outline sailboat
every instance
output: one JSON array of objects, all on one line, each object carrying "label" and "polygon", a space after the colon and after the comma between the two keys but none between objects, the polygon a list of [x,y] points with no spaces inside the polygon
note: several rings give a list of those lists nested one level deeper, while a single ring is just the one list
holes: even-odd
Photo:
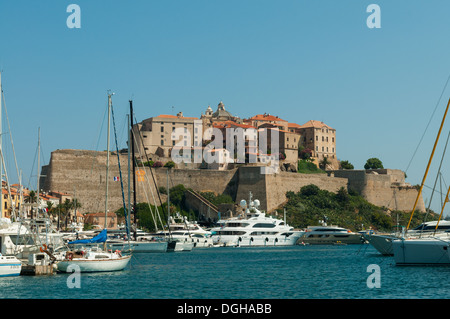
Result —
[{"label": "sailboat", "polygon": [[[406,235],[401,238],[392,240],[392,245],[394,257],[396,265],[415,265],[420,264],[425,265],[440,265],[445,264],[450,265],[450,234],[447,232],[436,232],[439,226],[439,222],[442,216],[446,203],[449,201],[450,187],[449,188],[442,207],[440,215],[435,227],[435,230],[432,236],[427,236],[416,238],[411,238]],[[450,99],[449,99],[438,133],[418,194],[405,232],[407,233],[420,195],[435,151],[450,104]]]},{"label": "sailboat", "polygon": [[131,259],[131,254],[122,256],[122,253],[118,250],[111,252],[106,251],[107,229],[108,197],[109,162],[110,148],[110,128],[111,106],[112,105],[111,98],[112,94],[108,94],[108,117],[107,140],[106,183],[105,208],[105,223],[103,231],[93,238],[88,240],[81,240],[70,242],[68,244],[80,244],[103,243],[103,250],[99,247],[93,247],[85,249],[71,250],[65,252],[61,259],[61,253],[59,254],[60,260],[57,264],[57,270],[61,272],[72,272],[74,268],[71,267],[77,267],[82,272],[93,272],[116,271],[123,270],[128,264]]},{"label": "sailboat", "polygon": [[[142,232],[138,231],[136,220],[136,198],[137,194],[136,185],[135,159],[134,134],[132,129],[133,125],[133,101],[129,100],[130,110],[130,117],[128,131],[129,132],[128,139],[128,144],[129,148],[128,155],[128,166],[129,170],[132,167],[132,174],[128,171],[128,184],[129,192],[128,196],[129,200],[128,217],[130,217],[132,211],[134,216],[134,223],[133,227],[135,231],[133,235],[127,234],[126,239],[109,239],[107,242],[107,248],[114,250],[119,249],[132,251],[134,253],[145,253],[166,252],[168,245],[167,241],[154,236],[146,236],[146,234],[138,236]],[[133,201],[132,208],[130,207],[131,203],[131,180],[130,182],[131,176],[133,176]],[[131,220],[127,219],[127,224],[131,225]],[[132,161],[132,165],[129,163]]]}]

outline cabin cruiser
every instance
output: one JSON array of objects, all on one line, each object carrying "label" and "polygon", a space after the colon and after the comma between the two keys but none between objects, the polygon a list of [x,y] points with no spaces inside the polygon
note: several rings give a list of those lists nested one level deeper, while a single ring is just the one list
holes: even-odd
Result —
[{"label": "cabin cruiser", "polygon": [[55,231],[52,227],[51,222],[47,219],[42,219],[24,220],[12,222],[9,218],[0,218],[0,252],[4,255],[14,255],[21,259],[27,259],[30,254],[38,253],[43,244],[45,244],[52,249],[63,245],[63,235]]},{"label": "cabin cruiser", "polygon": [[308,226],[304,235],[299,239],[299,243],[304,244],[360,244],[364,243],[364,239],[360,233],[355,233],[345,228],[340,227],[336,226],[327,226],[325,222],[322,226]]},{"label": "cabin cruiser", "polygon": [[194,247],[199,248],[213,247],[213,242],[211,236],[211,232],[206,230],[199,226],[197,222],[191,222],[187,220],[186,216],[182,216],[177,212],[175,216],[170,216],[168,226],[168,230],[160,231],[156,235],[167,237],[169,242],[168,251],[191,251]]},{"label": "cabin cruiser", "polygon": [[240,203],[241,207],[245,209],[245,213],[240,216],[224,220],[219,221],[220,227],[216,227],[212,229],[212,238],[215,246],[237,246],[241,247],[248,246],[290,246],[294,245],[304,232],[302,231],[295,231],[293,227],[289,226],[285,221],[266,216],[265,212],[259,210],[260,203],[258,199],[252,200],[251,192],[248,204],[244,199]]},{"label": "cabin cruiser", "polygon": [[411,239],[416,238],[423,238],[433,236],[436,229],[436,233],[442,233],[450,230],[450,221],[443,220],[439,222],[437,229],[436,228],[437,221],[432,221],[423,223],[415,228],[410,230],[405,234],[404,231],[397,230],[397,231],[389,233],[365,234],[364,237],[375,249],[383,255],[390,256],[394,255],[393,247],[392,242],[394,239],[407,238]]}]

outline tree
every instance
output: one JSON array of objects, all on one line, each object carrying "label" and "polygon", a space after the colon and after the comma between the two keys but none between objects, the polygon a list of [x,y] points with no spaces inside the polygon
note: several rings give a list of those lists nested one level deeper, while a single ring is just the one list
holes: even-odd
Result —
[{"label": "tree", "polygon": [[340,168],[343,169],[354,169],[354,167],[349,161],[345,160],[344,160],[340,162]]},{"label": "tree", "polygon": [[175,163],[172,161],[168,161],[164,166],[164,167],[171,168],[175,167]]},{"label": "tree", "polygon": [[328,161],[328,157],[325,157],[320,161],[319,166],[324,170],[326,169],[327,165],[332,164]]},{"label": "tree", "polygon": [[364,166],[365,169],[382,169],[384,168],[382,162],[377,158],[369,158]]}]

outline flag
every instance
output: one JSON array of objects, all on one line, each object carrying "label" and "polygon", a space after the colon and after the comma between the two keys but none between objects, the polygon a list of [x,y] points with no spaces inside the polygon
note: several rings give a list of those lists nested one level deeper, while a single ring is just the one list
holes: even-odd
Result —
[{"label": "flag", "polygon": [[115,176],[114,177],[114,181],[119,181],[119,177]]}]

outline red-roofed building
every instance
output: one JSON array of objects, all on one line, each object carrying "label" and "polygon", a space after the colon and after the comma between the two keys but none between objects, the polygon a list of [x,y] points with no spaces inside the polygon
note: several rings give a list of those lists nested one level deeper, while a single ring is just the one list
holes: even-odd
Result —
[{"label": "red-roofed building", "polygon": [[257,128],[264,124],[272,124],[279,128],[279,129],[287,131],[288,129],[288,121],[282,119],[277,116],[271,115],[267,113],[263,113],[265,114],[259,114],[252,117],[248,119],[244,119],[244,123],[250,125],[251,125]]},{"label": "red-roofed building", "polygon": [[338,169],[339,167],[336,155],[336,130],[328,125],[320,121],[311,120],[297,128],[301,135],[301,145],[305,148],[312,150],[312,156],[317,165],[325,158],[331,163],[326,167],[329,169]]}]

